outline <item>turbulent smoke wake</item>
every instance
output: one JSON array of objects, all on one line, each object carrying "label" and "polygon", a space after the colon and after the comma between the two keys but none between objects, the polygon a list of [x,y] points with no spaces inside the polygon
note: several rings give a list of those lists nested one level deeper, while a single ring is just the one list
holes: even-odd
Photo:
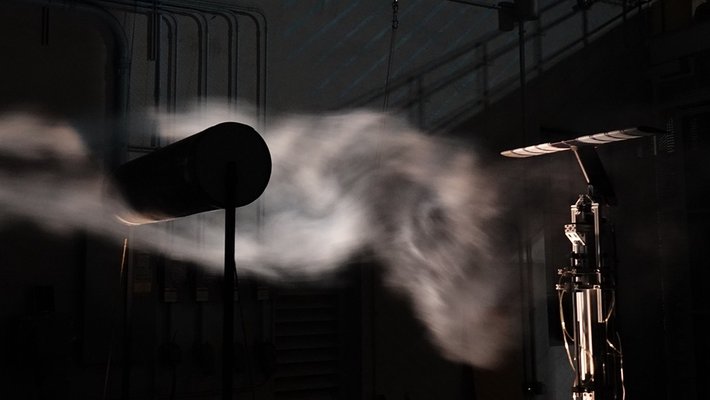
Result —
[{"label": "turbulent smoke wake", "polygon": [[[478,171],[472,151],[458,143],[425,135],[393,117],[365,111],[322,116],[291,116],[259,129],[272,153],[273,167],[271,180],[257,210],[251,206],[238,213],[236,253],[239,271],[277,280],[319,276],[336,270],[357,254],[367,250],[380,259],[388,285],[407,296],[416,314],[428,329],[433,341],[447,358],[486,368],[495,368],[510,347],[515,332],[506,283],[508,271],[493,259],[492,226],[497,214],[494,185]],[[18,114],[0,117],[0,221],[19,214],[53,230],[83,229],[112,238],[123,238],[129,230],[113,217],[127,208],[123,199],[107,196],[106,179],[93,164],[77,133],[69,125]],[[211,267],[221,267],[223,260],[223,221],[218,211],[173,221],[130,228],[132,244]],[[212,107],[209,112],[155,117],[163,136],[172,140],[185,137],[228,119],[256,126],[252,119]]]}]

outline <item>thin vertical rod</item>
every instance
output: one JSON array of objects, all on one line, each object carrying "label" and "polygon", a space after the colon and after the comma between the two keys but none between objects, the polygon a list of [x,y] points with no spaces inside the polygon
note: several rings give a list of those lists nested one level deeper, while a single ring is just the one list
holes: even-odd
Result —
[{"label": "thin vertical rod", "polygon": [[[129,271],[129,265],[125,264],[125,248],[122,258],[122,264],[125,265],[125,270],[122,265],[122,273],[124,280],[124,294],[123,331],[123,358],[121,388],[121,400],[127,400],[130,396],[131,361],[132,347],[132,294],[131,296],[132,287],[131,283],[132,279],[131,271]],[[124,240],[124,247],[128,242]]]},{"label": "thin vertical rod", "polygon": [[225,183],[225,249],[223,291],[223,353],[222,380],[222,400],[232,400],[234,353],[234,299],[236,263],[235,259],[236,209],[234,205],[236,194],[235,164],[231,163],[226,166]]},{"label": "thin vertical rod", "polygon": [[[109,349],[105,374],[102,400],[106,400],[108,395],[108,389],[111,372],[111,365],[113,356],[114,340],[115,337],[117,320],[114,320],[112,325],[111,338],[109,344]],[[123,289],[125,272],[126,270],[126,256],[127,252],[128,238],[124,238],[120,267],[119,282],[119,293]],[[124,372],[125,370],[125,362],[124,364]],[[124,327],[126,326],[124,321]]]},{"label": "thin vertical rod", "polygon": [[523,146],[527,146],[527,134],[526,130],[527,112],[527,98],[526,75],[525,34],[524,19],[521,17],[518,22],[519,50],[520,85],[521,117],[521,131],[523,142]]},{"label": "thin vertical rod", "polygon": [[[525,396],[529,398],[535,395],[535,386],[537,382],[535,339],[535,322],[533,293],[534,289],[533,281],[532,249],[530,224],[527,216],[524,216],[523,241],[520,255],[522,266],[521,276],[523,303],[527,310],[527,317],[524,321],[524,335],[527,342],[528,351],[523,351],[525,377],[526,381]],[[519,15],[518,22],[518,30],[520,81],[520,105],[521,109],[520,122],[522,145],[526,146],[529,140],[527,130],[527,89],[525,39],[525,19]],[[526,170],[523,174],[523,183],[526,200],[525,209],[530,208],[527,199],[528,187]]]}]

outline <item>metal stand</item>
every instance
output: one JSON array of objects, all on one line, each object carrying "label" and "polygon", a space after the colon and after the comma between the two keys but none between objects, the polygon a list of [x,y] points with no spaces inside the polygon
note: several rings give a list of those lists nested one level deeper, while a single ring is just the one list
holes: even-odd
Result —
[{"label": "metal stand", "polygon": [[[613,230],[602,214],[602,210],[614,196],[601,164],[593,148],[587,147],[584,153],[577,149],[573,149],[589,187],[589,192],[580,196],[571,207],[571,222],[565,225],[565,234],[571,243],[570,265],[558,270],[559,281],[556,287],[559,300],[561,325],[566,349],[570,364],[575,373],[575,379],[572,388],[572,400],[621,400],[625,398],[623,379],[623,359],[619,336],[614,327],[615,304],[614,255]],[[565,295],[570,297],[569,302],[572,314],[573,334],[568,333],[565,317]],[[597,187],[603,187],[608,193],[598,192]],[[574,352],[570,351],[569,340],[574,344]]]},{"label": "metal stand", "polygon": [[[565,233],[572,245],[570,265],[558,270],[559,281],[556,287],[558,293],[560,318],[564,341],[570,365],[576,374],[572,390],[572,400],[625,400],[625,391],[623,375],[623,357],[620,339],[614,324],[615,306],[615,262],[613,229],[602,213],[606,206],[615,205],[616,201],[613,189],[595,149],[599,145],[660,134],[666,131],[648,127],[636,127],[582,136],[573,139],[524,147],[500,152],[504,156],[514,158],[524,158],[566,151],[573,151],[589,188],[588,193],[580,196],[576,203],[571,206],[571,222],[565,226]],[[568,332],[565,318],[567,311],[572,313],[573,335]],[[565,307],[565,295],[571,299],[569,307]],[[570,340],[574,346],[574,353],[570,348]]]},{"label": "metal stand", "polygon": [[232,400],[234,353],[234,300],[236,263],[235,259],[236,209],[234,205],[236,194],[236,166],[231,163],[226,166],[225,183],[225,252],[223,286],[223,309],[222,384],[222,400]]},{"label": "metal stand", "polygon": [[252,203],[264,192],[271,174],[271,155],[263,138],[250,126],[235,122],[223,122],[122,165],[113,174],[114,183],[131,207],[115,217],[131,226],[181,217],[221,208],[225,209],[225,248],[223,294],[223,352],[222,391],[223,399],[232,399],[234,363],[234,293],[237,282],[235,259],[235,224],[236,208]]}]

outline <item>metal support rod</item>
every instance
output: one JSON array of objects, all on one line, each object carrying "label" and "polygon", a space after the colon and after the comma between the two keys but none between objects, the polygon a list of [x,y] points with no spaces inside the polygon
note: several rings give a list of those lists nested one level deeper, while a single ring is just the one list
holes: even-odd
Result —
[{"label": "metal support rod", "polygon": [[519,47],[519,57],[520,79],[521,116],[521,131],[523,142],[523,144],[528,143],[527,138],[526,122],[527,120],[526,116],[527,112],[526,74],[525,45],[525,22],[523,18],[519,16],[518,25]]},{"label": "metal support rod", "polygon": [[[595,201],[591,195],[581,195],[576,203],[571,206],[571,223],[565,225],[565,234],[572,244],[572,250],[569,266],[558,270],[559,282],[556,287],[560,301],[561,325],[565,342],[570,338],[574,346],[574,353],[565,344],[575,377],[572,386],[572,400],[616,400],[625,398],[621,346],[614,322],[615,298],[614,267],[613,250],[613,228],[603,221],[601,204]],[[573,327],[573,337],[566,332],[562,300],[565,294],[569,294]]]},{"label": "metal support rod", "polygon": [[236,194],[236,167],[234,163],[229,163],[226,168],[225,181],[225,252],[223,286],[223,343],[222,390],[222,400],[232,400],[234,353],[233,327],[234,323],[234,306],[235,272],[236,266],[235,257],[236,209],[234,205]]},{"label": "metal support rod", "polygon": [[[157,6],[151,17],[150,50],[151,52],[149,60],[154,62],[153,104],[156,110],[159,109],[161,93],[161,45],[162,39],[161,28],[162,20],[161,15],[157,10]],[[153,143],[154,146],[160,145],[157,143]]]},{"label": "metal support rod", "polygon": [[[127,262],[125,265],[123,288],[124,292],[123,317],[123,333],[122,342],[123,346],[121,382],[121,399],[126,400],[130,398],[131,359],[132,351],[132,272],[129,268],[132,262]],[[125,258],[125,249],[124,256]]]},{"label": "metal support rod", "polygon": [[49,19],[50,15],[48,6],[42,6],[41,23],[41,46],[48,46],[49,42]]},{"label": "metal support rod", "polygon": [[[535,342],[533,296],[532,267],[531,235],[530,222],[527,215],[522,215],[522,226],[518,254],[519,254],[521,305],[526,312],[522,312],[522,339],[523,375],[524,383],[523,392],[524,398],[533,398],[535,394],[536,373],[535,368]],[[518,25],[519,69],[520,79],[520,120],[521,143],[528,143],[526,131],[526,97],[525,54],[524,19],[518,16]],[[521,174],[523,181],[523,191],[525,195],[524,209],[529,210],[530,206],[527,194],[529,193],[527,169],[522,169]]]},{"label": "metal support rod", "polygon": [[[522,267],[521,275],[523,295],[523,304],[527,311],[524,322],[524,338],[527,349],[523,355],[524,360],[525,380],[524,394],[526,398],[532,398],[540,392],[537,376],[535,341],[535,319],[533,273],[532,248],[532,239],[529,219],[525,216],[523,232],[523,239],[521,251]],[[520,90],[520,126],[522,144],[528,143],[527,126],[527,101],[525,35],[525,17],[518,12],[518,33],[519,55]],[[531,208],[527,199],[528,187],[528,177],[527,170],[523,170],[523,184],[526,195],[525,209]]]}]

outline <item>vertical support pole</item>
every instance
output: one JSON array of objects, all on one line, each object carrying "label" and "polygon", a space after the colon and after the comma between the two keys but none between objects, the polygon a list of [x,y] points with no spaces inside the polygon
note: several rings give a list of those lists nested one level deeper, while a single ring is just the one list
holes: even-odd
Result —
[{"label": "vertical support pole", "polygon": [[41,12],[41,46],[49,46],[49,6],[43,6]]},{"label": "vertical support pole", "polygon": [[236,194],[236,167],[234,163],[230,163],[226,166],[225,181],[225,248],[223,292],[223,342],[222,351],[223,355],[222,374],[222,400],[232,400],[234,353],[234,299],[236,262],[235,261],[236,207],[234,206]]},{"label": "vertical support pole", "polygon": [[[122,362],[121,385],[121,399],[126,400],[130,398],[130,384],[131,372],[132,350],[132,271],[128,268],[132,265],[131,261],[126,262],[124,257],[125,271],[122,272],[124,280],[123,285],[124,294],[123,315],[123,334],[122,341],[123,347]],[[125,258],[125,249],[124,256]]]},{"label": "vertical support pole", "polygon": [[[532,398],[541,393],[541,389],[537,379],[535,327],[534,292],[532,250],[532,238],[529,219],[528,215],[523,215],[523,224],[519,262],[521,267],[521,282],[522,304],[526,312],[523,318],[523,335],[524,345],[523,354],[524,394],[525,398]],[[520,87],[520,122],[521,142],[524,146],[529,141],[527,127],[527,89],[525,39],[525,16],[516,8],[518,27],[519,61]],[[528,198],[529,191],[527,170],[522,171],[524,192],[526,197],[525,210],[530,209]]]},{"label": "vertical support pole", "polygon": [[526,76],[525,33],[525,20],[519,16],[518,25],[519,55],[520,90],[521,112],[521,127],[522,143],[524,147],[528,143],[527,132],[527,91],[526,82],[527,78]]}]

